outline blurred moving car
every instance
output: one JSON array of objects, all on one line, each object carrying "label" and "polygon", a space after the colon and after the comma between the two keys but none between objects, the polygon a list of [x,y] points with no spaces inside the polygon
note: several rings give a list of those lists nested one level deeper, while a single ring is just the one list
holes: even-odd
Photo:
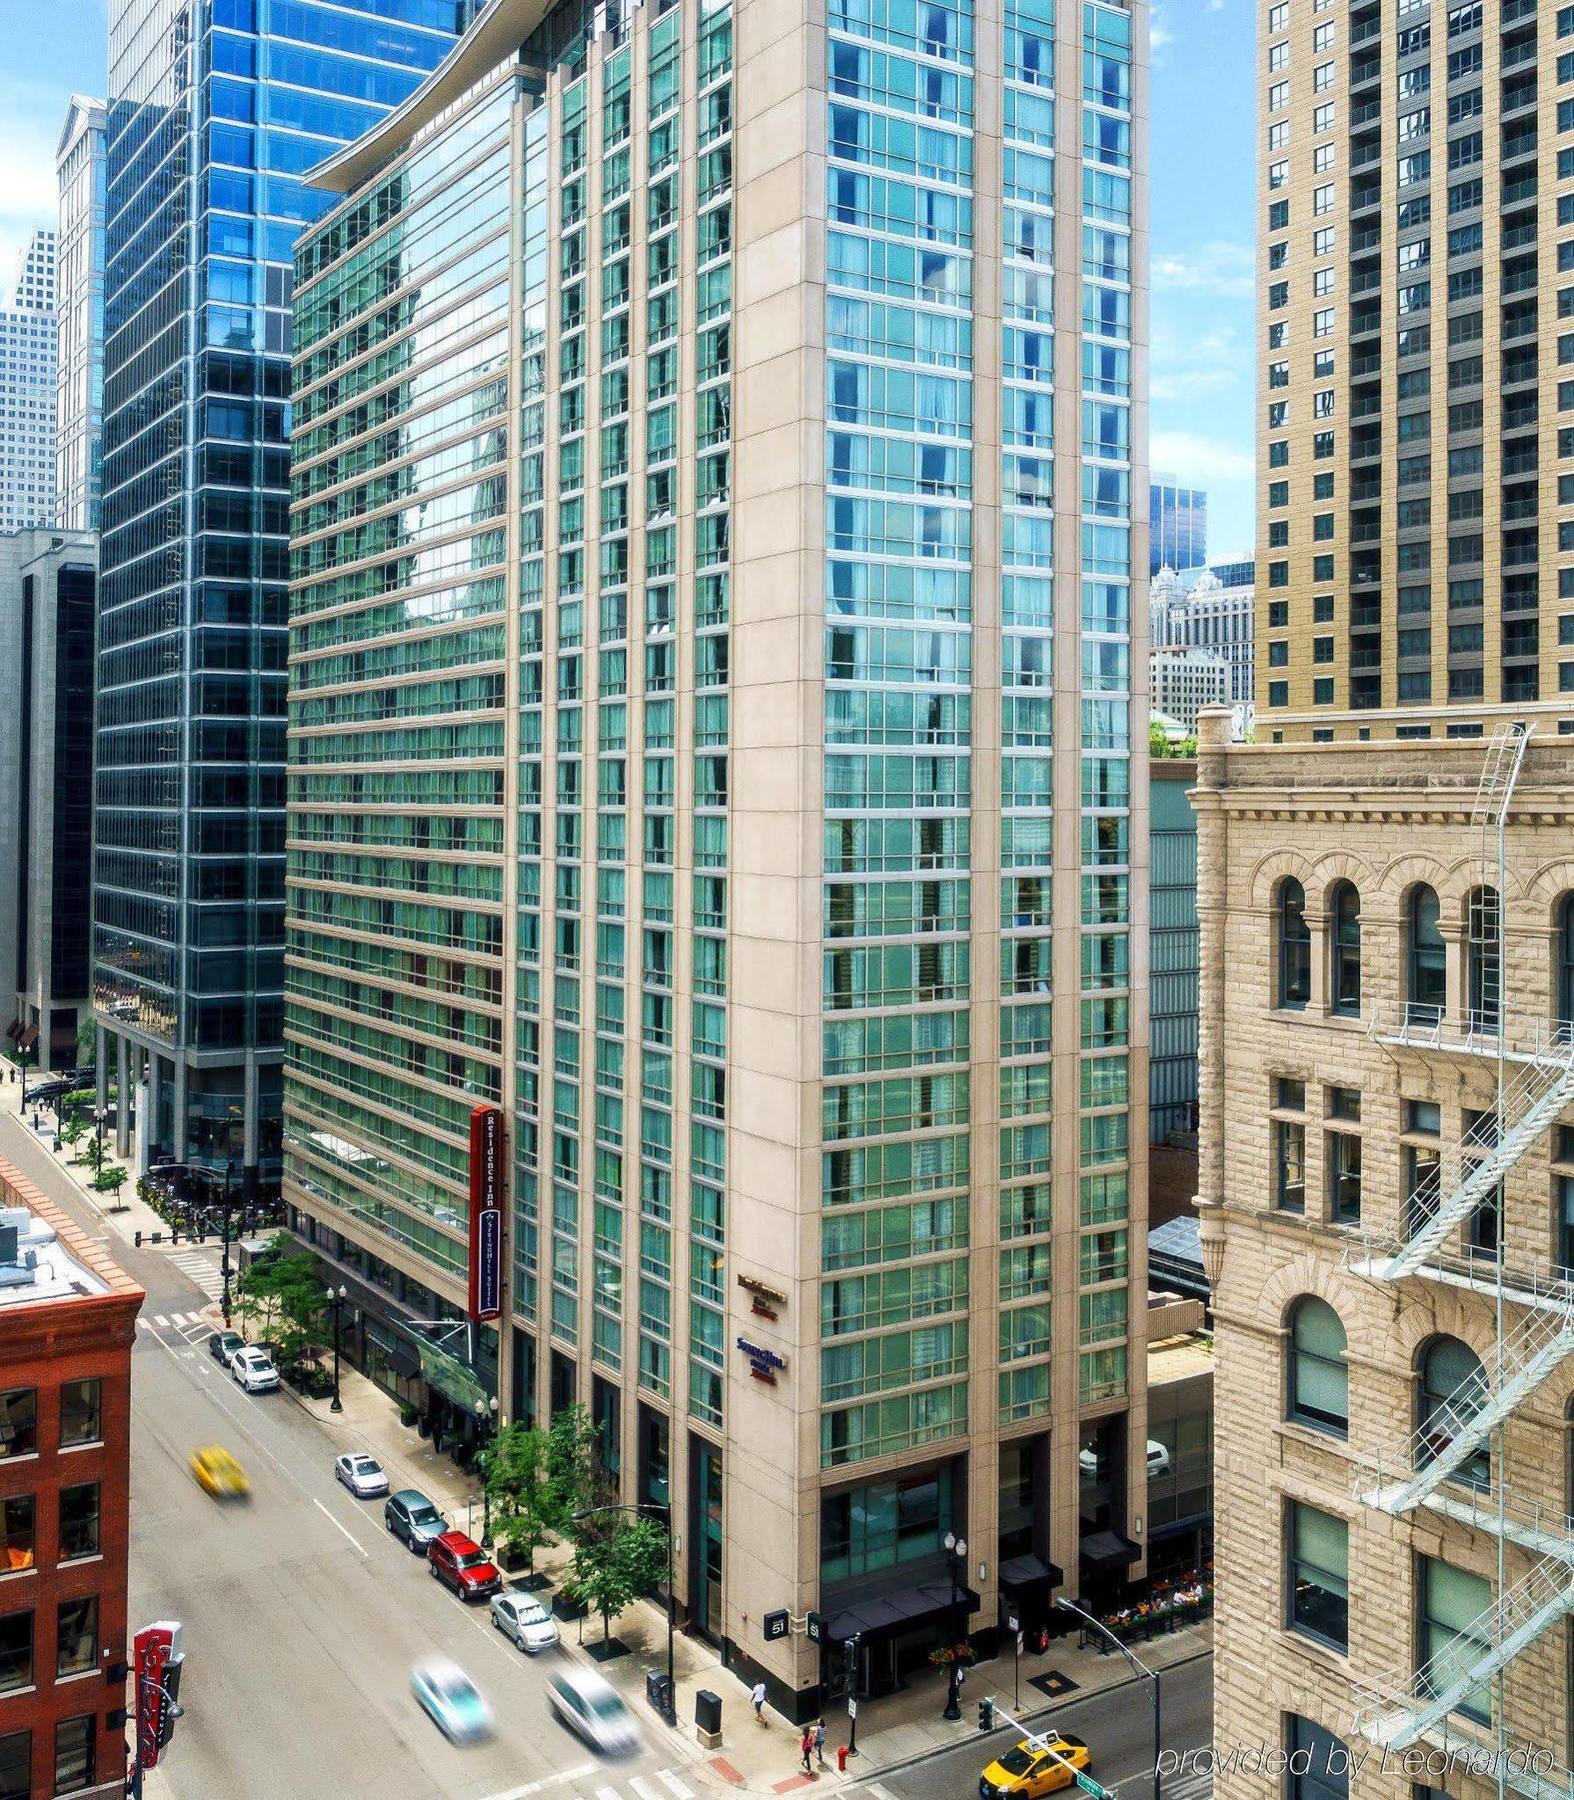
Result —
[{"label": "blurred moving car", "polygon": [[567,1666],[554,1673],[545,1684],[548,1701],[556,1717],[604,1756],[629,1754],[639,1746],[639,1736],[631,1710],[605,1679],[592,1671]]},{"label": "blurred moving car", "polygon": [[232,1330],[215,1331],[208,1339],[208,1349],[210,1356],[223,1367],[229,1368],[236,1353],[245,1348],[245,1341],[240,1334]]},{"label": "blurred moving car", "polygon": [[420,1661],[411,1669],[411,1689],[418,1702],[450,1741],[457,1744],[468,1744],[481,1741],[492,1735],[493,1723],[490,1709],[473,1682],[460,1666],[447,1658],[435,1657]]},{"label": "blurred moving car", "polygon": [[490,1601],[490,1614],[493,1625],[525,1652],[533,1654],[555,1647],[559,1641],[559,1630],[556,1622],[539,1602],[528,1594],[498,1593]]},{"label": "blurred moving car", "polygon": [[425,1557],[430,1543],[447,1529],[448,1522],[429,1498],[418,1490],[406,1489],[392,1494],[384,1505],[384,1522],[390,1533],[405,1543],[412,1552]]},{"label": "blurred moving car", "polygon": [[229,1365],[233,1379],[249,1393],[253,1393],[277,1389],[281,1383],[278,1370],[265,1352],[256,1346],[246,1346],[234,1354]]},{"label": "blurred moving car", "polygon": [[376,1459],[366,1453],[347,1453],[339,1456],[335,1463],[335,1475],[337,1480],[359,1498],[377,1497],[388,1493],[390,1484],[386,1473]]},{"label": "blurred moving car", "polygon": [[454,1591],[462,1600],[469,1601],[487,1598],[501,1590],[502,1580],[500,1571],[481,1548],[463,1532],[449,1529],[432,1539],[426,1549],[432,1575]]},{"label": "blurred moving car", "polygon": [[196,1480],[209,1495],[218,1498],[240,1497],[249,1493],[251,1484],[244,1470],[223,1446],[211,1445],[196,1450],[191,1454],[190,1467]]},{"label": "blurred moving car", "polygon": [[[1050,1729],[1034,1740],[1023,1740],[1001,1754],[984,1769],[979,1784],[979,1800],[1030,1800],[1072,1785],[1073,1774],[1067,1763],[1078,1769],[1086,1768],[1091,1757],[1084,1739]],[[1050,1755],[1046,1742],[1058,1755]]]}]

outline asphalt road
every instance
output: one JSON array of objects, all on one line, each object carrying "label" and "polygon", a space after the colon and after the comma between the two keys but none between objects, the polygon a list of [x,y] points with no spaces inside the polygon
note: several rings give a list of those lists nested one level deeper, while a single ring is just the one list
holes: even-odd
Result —
[{"label": "asphalt road", "polygon": [[[1035,1731],[1052,1724],[1084,1739],[1090,1747],[1089,1773],[1102,1787],[1119,1789],[1120,1800],[1151,1800],[1153,1767],[1152,1720],[1148,1683],[1133,1680],[1111,1689],[1102,1689],[1083,1699],[1072,1693],[1047,1710],[1032,1712],[1030,1722]],[[874,1784],[903,1800],[976,1800],[978,1779],[986,1762],[1014,1741],[1014,1734],[999,1732],[986,1737],[977,1734],[957,1748],[878,1775]],[[1169,1753],[1204,1745],[1211,1739],[1212,1657],[1205,1652],[1162,1672],[1162,1748]],[[1211,1784],[1188,1771],[1164,1782],[1163,1800],[1203,1800]],[[965,1717],[976,1718],[977,1703],[984,1693],[969,1681],[962,1700]],[[995,1697],[1010,1706],[1012,1693],[1008,1687]],[[1030,1695],[1034,1707],[1043,1705],[1038,1695]]]},{"label": "asphalt road", "polygon": [[[186,1663],[180,1700],[187,1711],[147,1793],[182,1800],[348,1800],[359,1795],[394,1800],[687,1800],[703,1790],[688,1764],[652,1722],[641,1754],[605,1765],[551,1716],[542,1691],[553,1653],[528,1659],[489,1626],[486,1606],[467,1607],[429,1577],[424,1564],[385,1533],[379,1501],[357,1501],[332,1478],[334,1448],[316,1421],[282,1392],[248,1397],[208,1355],[206,1325],[173,1323],[196,1314],[206,1297],[164,1251],[136,1250],[111,1237],[111,1251],[148,1291],[133,1357],[130,1614],[134,1624],[167,1617],[182,1620]],[[498,1730],[491,1743],[466,1749],[450,1746],[409,1695],[410,1665],[428,1654],[447,1654],[467,1669],[493,1708]],[[45,1151],[8,1117],[0,1122],[0,1149],[97,1236],[104,1232]],[[187,1467],[192,1449],[211,1442],[224,1443],[248,1470],[254,1491],[243,1502],[214,1502],[198,1488]]]}]

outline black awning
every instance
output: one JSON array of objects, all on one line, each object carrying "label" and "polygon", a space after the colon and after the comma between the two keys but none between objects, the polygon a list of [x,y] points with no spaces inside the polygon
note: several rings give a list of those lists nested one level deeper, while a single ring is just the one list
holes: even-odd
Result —
[{"label": "black awning", "polygon": [[[936,1582],[860,1600],[838,1611],[831,1618],[825,1631],[830,1641],[842,1641],[857,1633],[866,1641],[916,1627],[950,1613],[952,1606],[952,1591],[948,1582]],[[981,1603],[979,1594],[969,1588],[958,1588],[957,1603],[969,1615],[978,1610]]]},{"label": "black awning", "polygon": [[1081,1540],[1079,1558],[1083,1569],[1095,1573],[1106,1573],[1125,1568],[1142,1556],[1141,1547],[1121,1534],[1106,1530],[1092,1533]]},{"label": "black awning", "polygon": [[1064,1583],[1064,1573],[1058,1566],[1031,1553],[1010,1559],[1001,1565],[999,1572],[999,1584],[1001,1588],[1019,1591],[1037,1586],[1056,1587]]}]

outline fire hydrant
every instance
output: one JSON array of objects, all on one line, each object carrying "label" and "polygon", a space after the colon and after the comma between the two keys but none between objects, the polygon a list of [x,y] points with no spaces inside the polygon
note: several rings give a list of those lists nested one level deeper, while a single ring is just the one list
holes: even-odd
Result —
[{"label": "fire hydrant", "polygon": [[837,1747],[837,1764],[839,1772],[845,1772],[848,1758],[848,1747],[844,1744]]}]

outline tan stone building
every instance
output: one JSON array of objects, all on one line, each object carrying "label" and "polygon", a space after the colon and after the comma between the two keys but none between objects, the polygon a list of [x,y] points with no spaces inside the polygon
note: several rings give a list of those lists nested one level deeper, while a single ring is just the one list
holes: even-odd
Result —
[{"label": "tan stone building", "polygon": [[[1569,1530],[1568,1433],[1574,1382],[1574,1050],[1574,749],[1556,735],[1469,745],[1227,746],[1223,712],[1203,717],[1197,794],[1202,973],[1200,1206],[1217,1323],[1216,1519],[1218,1568],[1216,1741],[1251,1753],[1218,1774],[1220,1795],[1401,1796],[1427,1787],[1463,1797],[1496,1786],[1500,1751],[1504,1790],[1536,1799],[1568,1788],[1574,1539]],[[1288,1772],[1257,1752],[1303,1752]]]}]

